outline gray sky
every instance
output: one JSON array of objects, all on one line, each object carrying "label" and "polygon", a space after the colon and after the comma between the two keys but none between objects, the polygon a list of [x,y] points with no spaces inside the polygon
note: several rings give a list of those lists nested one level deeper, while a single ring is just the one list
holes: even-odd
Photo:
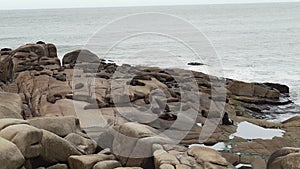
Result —
[{"label": "gray sky", "polygon": [[0,9],[29,9],[52,8],[63,8],[86,7],[100,7],[123,6],[143,6],[164,5],[173,5],[196,4],[213,4],[236,3],[250,3],[273,2],[300,2],[300,0],[1,0],[1,4]]}]

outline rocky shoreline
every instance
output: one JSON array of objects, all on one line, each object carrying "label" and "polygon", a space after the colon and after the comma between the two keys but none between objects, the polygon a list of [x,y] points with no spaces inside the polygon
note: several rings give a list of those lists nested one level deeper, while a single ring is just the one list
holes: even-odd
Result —
[{"label": "rocky shoreline", "polygon": [[[61,62],[58,58],[55,45],[39,42],[35,44],[28,44],[13,50],[6,48],[0,51],[0,163],[2,169],[103,169],[124,168],[141,169],[217,169],[238,168],[273,169],[300,168],[300,148],[300,134],[300,118],[297,116],[280,123],[269,122],[264,119],[266,112],[271,113],[272,108],[284,105],[294,105],[288,98],[289,89],[286,85],[267,83],[249,83],[207,75],[200,72],[194,72],[178,69],[163,69],[151,67],[135,67],[128,65],[117,65],[113,63],[109,63],[87,50],[78,50],[66,54]],[[252,125],[266,129],[274,129],[282,131],[282,136],[274,136],[270,139],[240,137],[233,134],[239,132],[239,125],[243,122],[247,122]],[[223,149],[214,150],[213,146],[221,143],[227,146]]]}]

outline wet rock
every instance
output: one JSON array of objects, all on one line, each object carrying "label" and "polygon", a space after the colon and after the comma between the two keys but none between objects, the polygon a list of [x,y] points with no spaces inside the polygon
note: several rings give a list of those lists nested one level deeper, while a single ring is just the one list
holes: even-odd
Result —
[{"label": "wet rock", "polygon": [[15,169],[20,168],[24,165],[25,161],[25,160],[22,154],[15,144],[12,143],[0,137],[0,160],[1,168],[4,169]]},{"label": "wet rock", "polygon": [[[283,100],[283,101],[271,99],[263,98],[254,97],[238,96],[232,96],[232,98],[243,103],[249,103],[254,105],[251,107],[257,107],[261,105],[278,105],[276,106],[283,105],[287,105],[293,103],[289,100]],[[249,106],[243,105],[241,105],[245,108],[249,108]],[[230,102],[233,100],[229,99],[229,103]]]},{"label": "wet rock", "polygon": [[285,85],[273,83],[264,83],[264,84],[277,90],[281,93],[286,94],[290,93],[289,92],[289,87]]},{"label": "wet rock", "polygon": [[280,93],[276,90],[269,90],[266,95],[266,98],[273,99],[277,99],[278,100],[280,96]]}]

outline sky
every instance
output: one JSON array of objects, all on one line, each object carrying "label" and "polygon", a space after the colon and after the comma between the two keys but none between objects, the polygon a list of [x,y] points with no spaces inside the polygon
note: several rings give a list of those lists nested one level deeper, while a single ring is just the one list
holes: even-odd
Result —
[{"label": "sky", "polygon": [[216,4],[239,3],[251,3],[274,2],[300,2],[300,0],[1,0],[1,4],[0,8],[1,10],[12,9],[32,9],[65,8],[73,8],[96,7],[109,7],[130,6],[144,6],[167,5],[180,5],[203,4]]}]

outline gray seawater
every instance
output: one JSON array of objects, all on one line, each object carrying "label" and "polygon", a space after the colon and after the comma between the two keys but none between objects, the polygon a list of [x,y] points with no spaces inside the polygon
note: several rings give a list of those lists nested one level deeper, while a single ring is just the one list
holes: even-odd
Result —
[{"label": "gray seawater", "polygon": [[[26,43],[35,42],[39,40],[53,43],[57,45],[60,58],[66,53],[73,50],[81,48],[86,48],[90,38],[102,27],[118,18],[137,13],[150,12],[158,12],[177,16],[196,26],[208,39],[217,53],[222,66],[221,72],[213,71],[213,74],[246,81],[283,83],[291,87],[291,99],[300,105],[300,3],[275,3],[273,4],[222,5],[177,6],[166,7],[144,7],[110,8],[70,9],[28,10],[20,10],[0,11],[0,47],[6,47],[15,48]],[[141,37],[128,42],[104,58],[114,60],[118,63],[125,63],[141,65],[186,68],[186,63],[194,61],[202,61],[179,49],[177,57],[183,62],[170,62],[172,59],[158,55],[154,57],[149,57],[142,54],[134,57],[124,59],[124,55],[146,46],[149,48],[159,48],[167,49],[172,47],[172,43],[167,40],[155,37]],[[179,24],[171,28],[176,31],[186,33],[186,37],[194,36],[185,30]],[[120,29],[114,29],[110,31],[108,37],[123,34],[121,26]],[[101,47],[90,49],[102,57],[104,53]],[[204,71],[205,67],[187,67],[190,69]],[[99,40],[103,43],[108,42],[110,38]],[[300,112],[300,110],[291,108],[292,112]],[[139,24],[139,20],[130,24]]]}]

